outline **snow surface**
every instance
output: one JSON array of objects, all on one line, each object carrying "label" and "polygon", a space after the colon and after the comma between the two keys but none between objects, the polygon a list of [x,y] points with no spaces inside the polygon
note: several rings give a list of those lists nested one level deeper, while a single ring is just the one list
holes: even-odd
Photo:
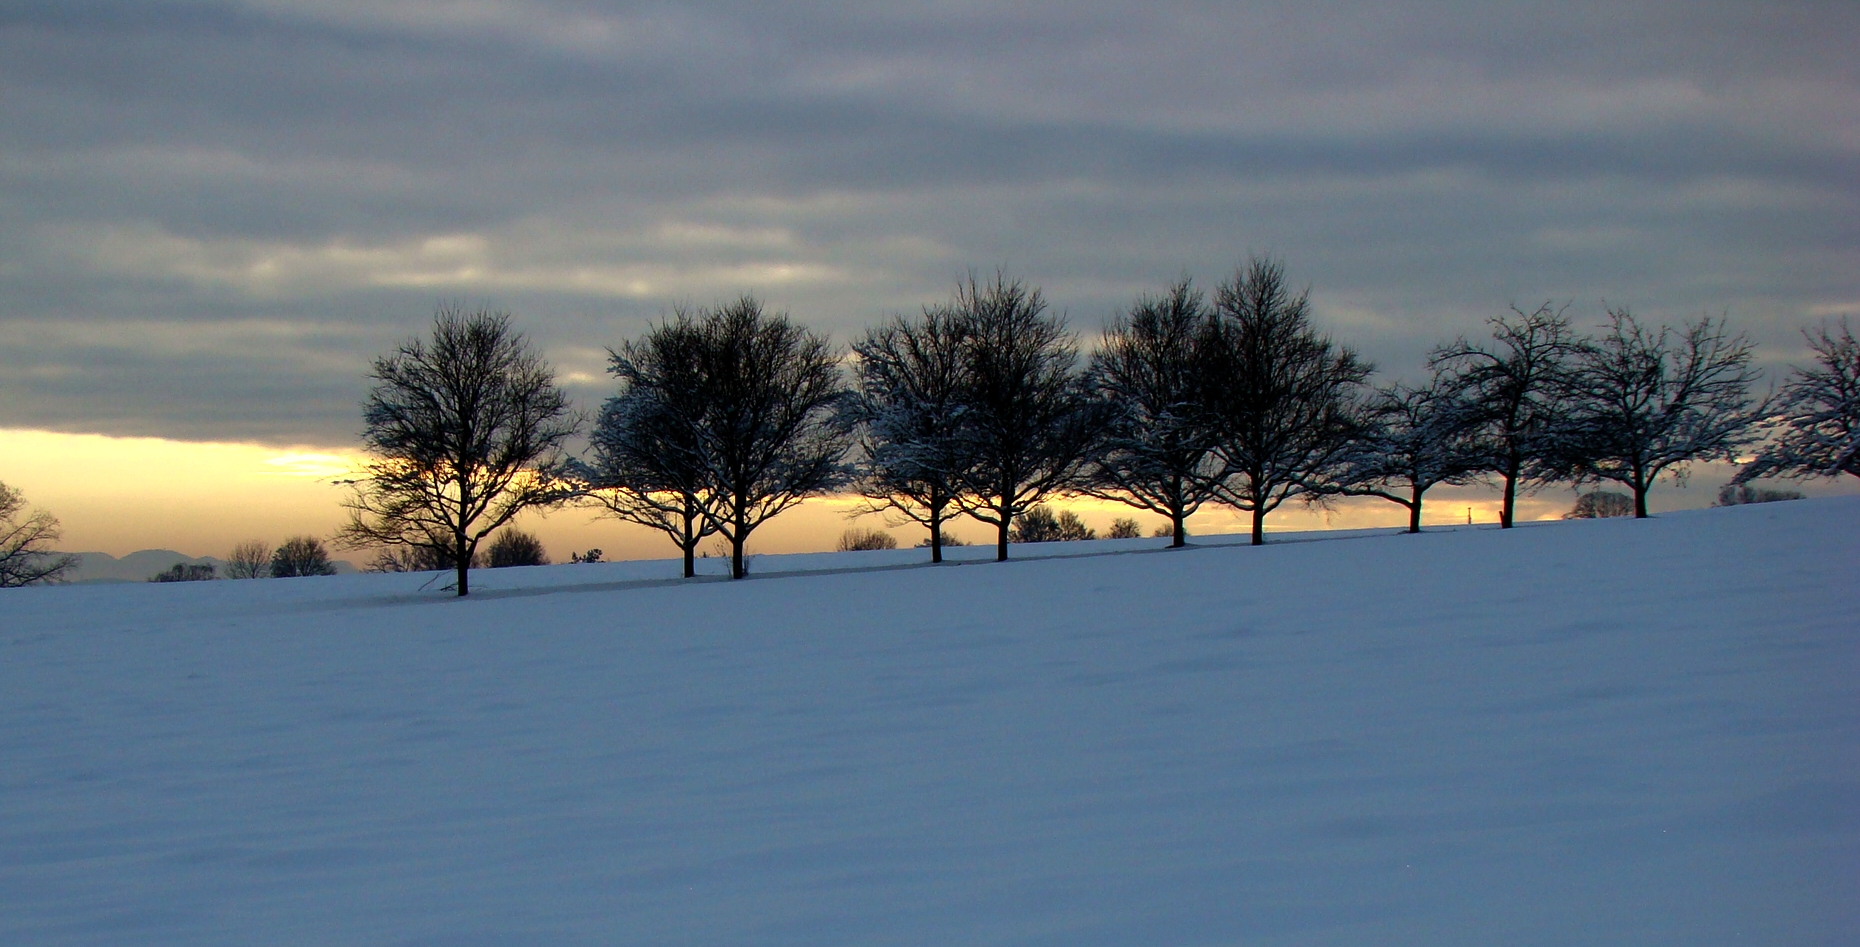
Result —
[{"label": "snow surface", "polygon": [[1015,548],[1023,561],[916,567],[923,550],[758,558],[751,580],[679,582],[673,561],[474,572],[474,596],[460,602],[408,575],[10,590],[0,597],[0,943],[8,945],[1647,945],[1860,943],[1860,636],[1853,569],[1860,560],[1860,500],[1845,497],[1616,520],[1336,537],[1154,552],[1155,540]]}]

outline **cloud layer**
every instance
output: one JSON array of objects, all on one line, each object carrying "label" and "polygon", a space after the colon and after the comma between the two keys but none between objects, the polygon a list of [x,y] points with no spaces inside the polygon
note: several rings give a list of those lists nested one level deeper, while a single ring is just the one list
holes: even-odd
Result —
[{"label": "cloud layer", "polygon": [[1187,272],[1212,283],[1250,252],[1271,252],[1311,286],[1325,325],[1397,376],[1415,371],[1426,349],[1516,302],[1569,301],[1585,320],[1609,303],[1668,320],[1726,310],[1779,364],[1800,356],[1797,326],[1860,309],[1860,13],[1852,3],[1364,4],[1023,3],[625,5],[500,0],[165,2],[59,2],[0,10],[0,427],[321,444],[352,442],[369,357],[422,327],[437,302],[461,298],[510,308],[591,403],[604,393],[601,353],[673,305],[755,292],[836,338],[945,295],[962,272],[1003,266],[1039,285],[1088,334],[1137,294]]}]

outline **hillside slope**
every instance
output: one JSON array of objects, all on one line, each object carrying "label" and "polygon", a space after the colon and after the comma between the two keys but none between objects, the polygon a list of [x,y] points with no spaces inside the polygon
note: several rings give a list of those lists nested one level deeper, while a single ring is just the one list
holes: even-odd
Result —
[{"label": "hillside slope", "polygon": [[29,589],[0,596],[0,943],[26,945],[1444,945],[1835,945],[1860,928],[1860,627],[1854,607],[1860,502],[1840,498],[1618,520],[1152,551],[1153,541],[1055,546],[1025,555],[1125,550],[1080,558],[897,568],[922,551],[763,558],[753,580],[678,582],[665,562],[488,571],[471,600],[456,601],[408,576]]}]

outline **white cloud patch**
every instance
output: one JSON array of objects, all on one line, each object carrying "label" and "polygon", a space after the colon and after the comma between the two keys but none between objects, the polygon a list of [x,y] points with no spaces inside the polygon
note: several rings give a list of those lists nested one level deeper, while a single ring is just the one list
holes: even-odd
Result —
[{"label": "white cloud patch", "polygon": [[[556,292],[588,296],[651,299],[692,293],[717,295],[752,287],[767,288],[840,283],[849,278],[842,268],[808,257],[787,232],[670,221],[641,234],[575,233],[534,221],[493,232],[452,233],[376,243],[339,239],[314,244],[244,239],[200,239],[178,235],[148,225],[56,228],[49,243],[99,274],[172,280],[207,288],[230,288],[265,299],[361,288],[415,288],[439,293]],[[701,250],[681,260],[680,248]]]},{"label": "white cloud patch", "polygon": [[325,479],[350,475],[361,469],[363,460],[359,455],[316,452],[292,452],[265,458],[261,471],[262,475],[317,479]]},{"label": "white cloud patch", "polygon": [[369,32],[392,31],[415,36],[466,37],[492,35],[551,50],[589,57],[609,57],[670,48],[707,36],[716,40],[716,32],[697,18],[676,9],[629,11],[606,9],[564,9],[552,4],[517,0],[238,0],[238,7],[287,20],[304,21]]}]

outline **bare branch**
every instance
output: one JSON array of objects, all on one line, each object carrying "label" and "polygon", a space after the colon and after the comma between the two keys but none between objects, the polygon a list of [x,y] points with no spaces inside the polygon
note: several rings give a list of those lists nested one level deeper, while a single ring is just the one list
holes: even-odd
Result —
[{"label": "bare branch", "polygon": [[446,307],[436,314],[430,343],[414,338],[375,362],[371,376],[377,382],[364,404],[365,446],[374,456],[347,505],[352,519],[338,534],[338,542],[349,547],[385,546],[445,549],[457,572],[457,593],[468,595],[469,570],[485,537],[526,509],[557,504],[572,496],[560,447],[575,432],[579,422],[551,370],[512,327],[507,313]]},{"label": "bare branch", "polygon": [[54,552],[52,547],[61,537],[59,521],[44,509],[34,509],[22,519],[18,515],[26,509],[25,498],[21,492],[0,482],[0,589],[57,582],[78,563],[78,557]]},{"label": "bare branch", "polygon": [[1677,336],[1665,326],[1655,331],[1642,326],[1626,309],[1613,309],[1600,339],[1579,346],[1576,365],[1565,384],[1574,414],[1554,449],[1553,464],[1581,480],[1612,480],[1632,490],[1636,517],[1647,517],[1646,495],[1652,484],[1668,470],[1682,474],[1688,463],[1704,460],[1732,460],[1758,437],[1754,422],[1768,412],[1768,402],[1753,404],[1750,390],[1759,375],[1750,365],[1753,348],[1746,336],[1729,334],[1725,323],[1707,317],[1683,327]]},{"label": "bare branch", "polygon": [[1792,478],[1837,477],[1843,473],[1860,477],[1860,345],[1846,319],[1840,321],[1838,331],[1828,326],[1804,334],[1818,361],[1815,367],[1798,370],[1780,394],[1774,411],[1763,419],[1762,430],[1772,441],[1735,477],[1738,484],[1762,477],[1777,476]]},{"label": "bare branch", "polygon": [[1372,369],[1351,351],[1318,334],[1309,324],[1308,292],[1293,295],[1285,283],[1282,264],[1256,258],[1217,290],[1216,307],[1220,314],[1220,340],[1209,385],[1209,409],[1217,419],[1218,447],[1226,474],[1212,485],[1217,499],[1252,515],[1252,543],[1263,543],[1263,518],[1287,499],[1301,494],[1319,498],[1345,458],[1360,424],[1359,390]]},{"label": "bare branch", "polygon": [[1218,427],[1215,413],[1208,411],[1212,364],[1222,337],[1217,319],[1186,277],[1158,298],[1144,297],[1108,329],[1093,360],[1090,376],[1092,389],[1103,404],[1104,429],[1087,476],[1087,492],[1169,517],[1173,547],[1186,544],[1185,520],[1211,498],[1228,474],[1218,446]]}]

